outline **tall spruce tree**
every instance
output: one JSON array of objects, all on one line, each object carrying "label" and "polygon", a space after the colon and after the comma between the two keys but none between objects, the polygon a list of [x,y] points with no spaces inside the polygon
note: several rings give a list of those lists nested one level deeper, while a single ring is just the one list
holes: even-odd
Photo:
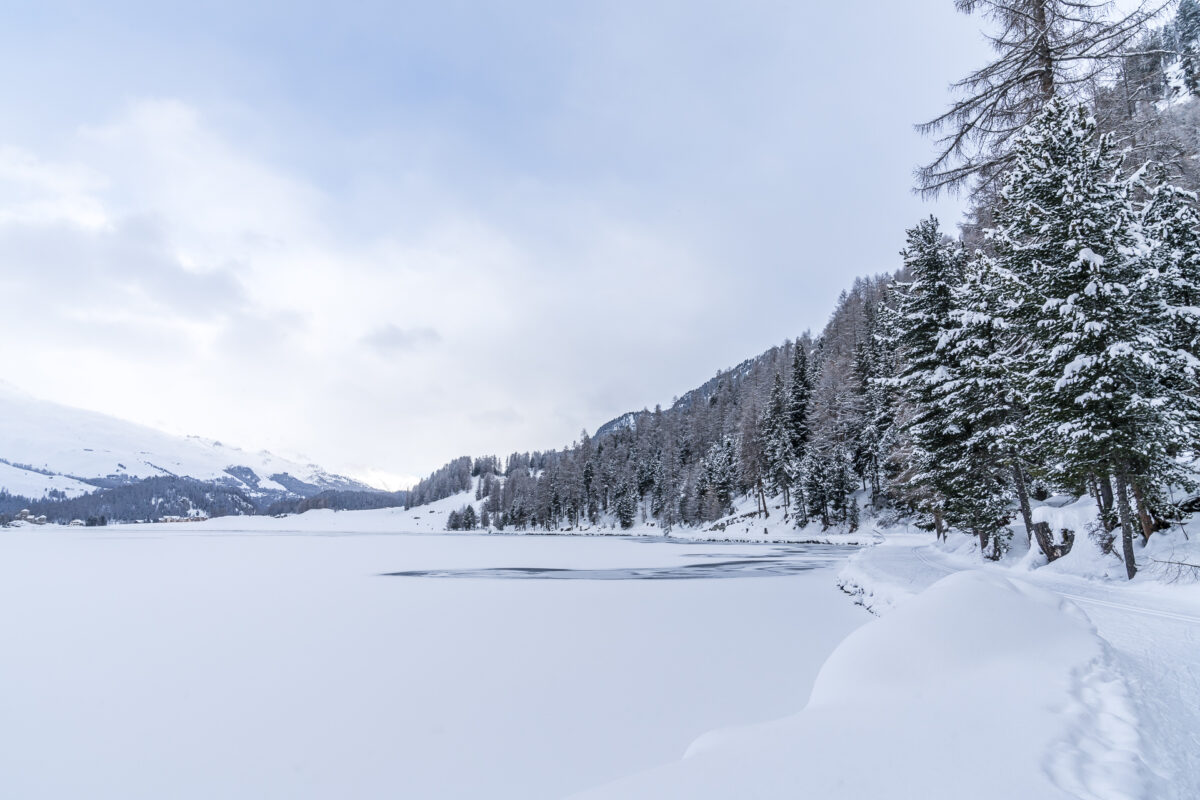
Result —
[{"label": "tall spruce tree", "polygon": [[1200,94],[1200,4],[1195,0],[1181,0],[1176,12],[1175,23],[1175,30],[1181,54],[1181,71],[1186,88],[1193,94]]},{"label": "tall spruce tree", "polygon": [[785,509],[791,504],[789,491],[795,474],[795,454],[792,448],[792,437],[789,427],[790,418],[788,406],[788,399],[781,374],[777,372],[774,377],[771,391],[760,421],[760,428],[766,467],[766,478],[772,492],[783,492]]},{"label": "tall spruce tree", "polygon": [[1143,207],[1142,219],[1146,234],[1153,246],[1150,261],[1161,277],[1163,294],[1163,313],[1168,315],[1172,327],[1171,338],[1173,347],[1189,355],[1187,376],[1193,378],[1200,367],[1200,216],[1195,195],[1163,181],[1148,189],[1148,198]]},{"label": "tall spruce tree", "polygon": [[1175,457],[1189,428],[1188,411],[1196,403],[1172,385],[1181,360],[1172,348],[1169,327],[1161,312],[1162,283],[1151,266],[1152,243],[1148,240],[1131,198],[1132,182],[1119,178],[1120,163],[1108,137],[1099,135],[1088,109],[1055,98],[1017,139],[1014,165],[1001,194],[994,244],[999,265],[1014,276],[1022,294],[1011,318],[1024,340],[1023,363],[1032,437],[1052,444],[1058,460],[1050,466],[1059,484],[1083,488],[1089,479],[1111,476],[1116,488],[1116,511],[1122,530],[1123,555],[1129,577],[1136,573],[1132,541],[1134,524],[1130,493],[1139,484],[1183,479]]},{"label": "tall spruce tree", "polygon": [[792,492],[797,524],[804,527],[808,522],[807,505],[804,498],[804,486],[803,469],[810,436],[810,424],[809,420],[812,390],[812,382],[807,351],[807,340],[797,339],[794,345],[793,359],[787,401],[787,431],[790,439],[793,462]]},{"label": "tall spruce tree", "polygon": [[[1013,464],[1013,430],[1021,409],[1010,371],[1006,321],[1003,316],[1000,283],[990,260],[978,252],[966,265],[964,280],[955,291],[952,325],[945,331],[942,346],[948,351],[947,370],[936,395],[936,403],[951,440],[942,453],[954,456],[945,485],[947,518],[953,526],[975,533],[985,554],[996,560],[1006,551],[1011,534],[1007,526],[1012,516],[1013,474],[1020,480],[1019,465]],[[1033,531],[1026,497],[1021,506],[1028,530]]]},{"label": "tall spruce tree", "polygon": [[951,323],[955,288],[962,280],[963,260],[961,249],[943,236],[936,219],[931,216],[907,232],[907,245],[902,254],[911,280],[902,294],[896,320],[897,330],[896,339],[902,364],[898,376],[888,383],[903,391],[908,409],[906,430],[911,441],[907,466],[903,479],[908,484],[907,493],[918,509],[930,515],[939,536],[944,535],[944,508],[954,457],[946,453],[957,444],[957,433],[946,428],[938,402],[941,384],[947,379],[949,351],[941,346],[945,330]]},{"label": "tall spruce tree", "polygon": [[[1172,389],[1190,399],[1200,398],[1200,213],[1195,195],[1182,190],[1160,178],[1156,185],[1147,188],[1147,198],[1142,208],[1142,223],[1151,246],[1149,278],[1156,279],[1161,289],[1161,305],[1159,313],[1165,318],[1171,347],[1179,357],[1179,369],[1167,378]],[[1164,521],[1176,515],[1165,490],[1171,476],[1147,476],[1132,485],[1144,538],[1148,539],[1156,527],[1155,518]],[[1192,451],[1200,451],[1200,404],[1193,404],[1185,410],[1189,417]]]},{"label": "tall spruce tree", "polygon": [[828,462],[817,453],[814,449],[810,448],[806,453],[801,468],[803,479],[803,493],[797,493],[797,497],[803,500],[805,505],[802,510],[805,519],[820,518],[823,529],[828,529],[831,523],[829,497],[831,472]]},{"label": "tall spruce tree", "polygon": [[896,362],[889,331],[894,322],[894,310],[886,305],[886,296],[867,308],[866,335],[855,352],[855,367],[863,393],[862,411],[863,419],[859,430],[856,454],[856,468],[863,477],[871,493],[872,505],[879,508],[884,502],[885,469],[894,444],[894,390],[888,381],[894,377]]}]

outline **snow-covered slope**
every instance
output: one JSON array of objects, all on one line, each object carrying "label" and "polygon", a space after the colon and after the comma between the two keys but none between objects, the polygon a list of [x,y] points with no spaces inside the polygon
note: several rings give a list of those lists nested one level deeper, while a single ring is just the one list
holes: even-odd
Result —
[{"label": "snow-covered slope", "polygon": [[251,453],[209,439],[176,436],[109,416],[40,400],[0,381],[0,488],[22,496],[39,497],[54,489],[75,497],[101,486],[118,484],[155,476],[181,476],[235,487],[256,495],[274,492],[310,493],[324,489],[366,489],[371,488],[350,479],[328,473],[316,465],[287,460],[266,452]]}]

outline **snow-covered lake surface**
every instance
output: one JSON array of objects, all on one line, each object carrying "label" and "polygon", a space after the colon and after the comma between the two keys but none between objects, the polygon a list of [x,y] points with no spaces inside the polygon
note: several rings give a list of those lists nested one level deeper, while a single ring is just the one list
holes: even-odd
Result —
[{"label": "snow-covered lake surface", "polygon": [[281,519],[264,530],[223,531],[213,523],[107,529],[27,528],[0,531],[0,784],[8,797],[179,798],[561,797],[682,756],[694,739],[712,729],[770,720],[805,705],[818,670],[837,643],[870,617],[838,591],[829,566],[851,550],[818,546],[727,544],[615,538],[364,533],[314,529],[290,531]]}]

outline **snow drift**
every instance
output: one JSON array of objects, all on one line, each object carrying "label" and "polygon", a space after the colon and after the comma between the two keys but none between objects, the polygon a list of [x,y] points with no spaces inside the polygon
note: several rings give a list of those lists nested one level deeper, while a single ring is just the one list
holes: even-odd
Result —
[{"label": "snow drift", "polygon": [[577,796],[581,798],[765,798],[786,797],[907,798],[952,797],[990,798],[1137,797],[1145,779],[1132,705],[1107,648],[1081,610],[1054,595],[1021,582],[977,571],[951,575],[848,637],[831,655],[818,674],[807,708],[795,715],[772,723],[707,734],[696,741],[681,760]]}]

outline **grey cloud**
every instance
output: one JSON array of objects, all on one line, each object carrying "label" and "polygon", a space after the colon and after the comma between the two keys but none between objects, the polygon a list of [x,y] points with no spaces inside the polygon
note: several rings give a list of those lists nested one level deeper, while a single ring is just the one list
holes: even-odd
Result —
[{"label": "grey cloud", "polygon": [[403,328],[393,324],[388,324],[362,337],[361,341],[381,354],[387,355],[414,350],[423,346],[436,344],[441,341],[441,335],[434,329],[430,327],[423,327]]},{"label": "grey cloud", "polygon": [[495,427],[507,427],[523,422],[524,418],[514,407],[504,407],[506,408],[490,409],[470,414],[471,421],[482,426]]},{"label": "grey cloud", "polygon": [[246,308],[245,289],[227,267],[201,271],[185,268],[172,253],[160,225],[150,218],[143,217],[124,219],[111,229],[87,230],[61,223],[0,226],[0,256],[5,266],[5,282],[24,292],[34,302],[54,299],[54,307],[83,309],[152,306],[186,318],[210,318],[215,314],[231,314]]}]

